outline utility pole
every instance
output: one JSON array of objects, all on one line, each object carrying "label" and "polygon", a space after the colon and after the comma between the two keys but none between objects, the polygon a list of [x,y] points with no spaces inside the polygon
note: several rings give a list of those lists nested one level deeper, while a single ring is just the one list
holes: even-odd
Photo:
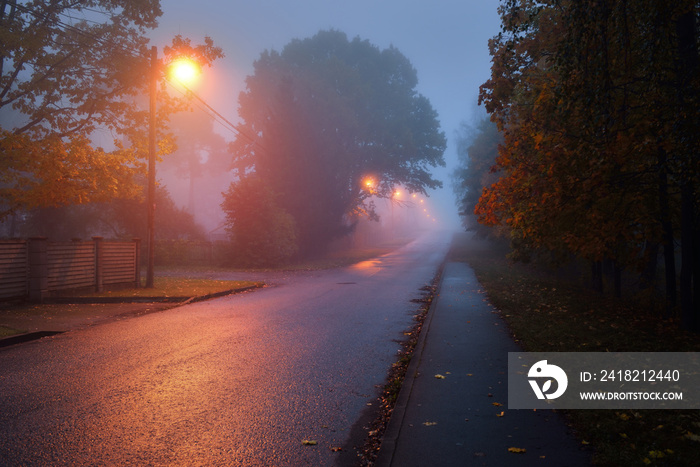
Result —
[{"label": "utility pole", "polygon": [[150,100],[149,109],[150,113],[149,120],[149,150],[148,173],[148,183],[147,204],[148,214],[147,218],[148,226],[148,237],[147,241],[148,247],[148,259],[146,283],[147,288],[154,288],[154,270],[155,228],[155,181],[156,135],[156,115],[157,93],[158,70],[157,47],[153,46],[151,50],[150,67]]}]

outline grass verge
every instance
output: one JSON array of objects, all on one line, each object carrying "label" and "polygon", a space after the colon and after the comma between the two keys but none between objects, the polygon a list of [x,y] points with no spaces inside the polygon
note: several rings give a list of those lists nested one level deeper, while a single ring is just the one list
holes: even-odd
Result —
[{"label": "grass verge", "polygon": [[248,281],[239,281],[204,279],[164,276],[154,278],[154,288],[127,288],[103,291],[104,292],[89,292],[77,294],[74,296],[87,297],[108,297],[131,298],[158,297],[195,297],[208,295],[246,287],[258,285],[258,282]]},{"label": "grass verge", "polygon": [[[469,241],[466,235],[456,235],[450,255],[451,261],[463,261],[471,265],[490,300],[508,324],[513,335],[525,351],[594,352],[606,351],[629,352],[700,351],[700,336],[680,331],[674,321],[661,321],[650,306],[631,300],[622,300],[595,294],[575,283],[565,281],[554,273],[521,264],[513,264],[505,258],[504,254],[482,242]],[[594,452],[594,464],[604,466],[697,466],[700,443],[700,410],[570,410],[565,413],[580,437],[581,442],[591,446]]]},{"label": "grass verge", "polygon": [[26,331],[15,329],[13,328],[8,326],[0,325],[0,339],[7,337],[24,333]]},{"label": "grass verge", "polygon": [[227,272],[236,271],[243,272],[308,271],[323,270],[350,266],[354,264],[372,259],[389,253],[411,242],[412,238],[403,238],[375,246],[369,247],[341,249],[332,251],[318,257],[284,264],[274,267],[244,267],[233,264],[226,266],[198,265],[169,265],[163,267],[170,273],[176,274],[199,273],[215,274],[219,272]]}]

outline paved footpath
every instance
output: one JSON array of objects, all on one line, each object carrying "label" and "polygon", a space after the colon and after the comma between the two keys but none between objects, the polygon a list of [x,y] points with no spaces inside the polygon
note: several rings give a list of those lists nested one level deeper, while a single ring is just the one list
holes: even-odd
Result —
[{"label": "paved footpath", "polygon": [[[421,466],[590,466],[590,453],[583,450],[560,414],[552,411],[507,410],[507,353],[522,351],[510,336],[505,324],[487,300],[471,268],[465,263],[448,263],[444,269],[437,299],[428,316],[375,465],[404,467]],[[508,452],[511,447],[525,449],[523,453]]]}]

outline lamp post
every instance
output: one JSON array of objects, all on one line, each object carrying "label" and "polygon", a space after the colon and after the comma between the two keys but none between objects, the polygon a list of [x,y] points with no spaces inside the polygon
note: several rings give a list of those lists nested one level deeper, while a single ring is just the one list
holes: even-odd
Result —
[{"label": "lamp post", "polygon": [[[154,288],[155,238],[155,215],[156,145],[157,86],[161,70],[157,54],[157,46],[151,47],[150,61],[149,116],[148,174],[147,201],[147,239],[148,257],[146,283],[146,288]],[[194,79],[198,72],[198,68],[193,61],[183,57],[172,63],[175,79],[182,82]]]},{"label": "lamp post", "polygon": [[147,224],[148,236],[147,240],[148,256],[146,284],[147,288],[154,288],[154,261],[155,257],[154,253],[155,241],[155,164],[156,142],[156,118],[157,86],[159,69],[157,55],[157,46],[151,47],[150,68],[150,81],[149,126],[149,146],[147,205]]}]

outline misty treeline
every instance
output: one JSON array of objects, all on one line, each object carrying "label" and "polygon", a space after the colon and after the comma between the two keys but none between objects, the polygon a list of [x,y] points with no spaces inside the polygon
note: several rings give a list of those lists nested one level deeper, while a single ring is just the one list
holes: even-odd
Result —
[{"label": "misty treeline", "polygon": [[[473,205],[480,224],[497,227],[509,238],[516,257],[525,258],[544,251],[562,261],[574,257],[590,262],[596,289],[603,289],[603,264],[614,266],[614,287],[619,294],[622,271],[637,273],[643,287],[654,290],[657,271],[664,279],[666,318],[680,310],[681,323],[686,329],[700,330],[700,218],[699,214],[700,144],[698,17],[700,5],[697,1],[611,0],[540,1],[506,0],[501,5],[502,31],[488,43],[493,60],[490,79],[481,87],[480,97],[503,139],[495,159],[496,182],[488,182],[474,205],[474,193],[469,191],[464,205]],[[480,138],[492,131],[486,124]]]},{"label": "misty treeline", "polygon": [[[399,184],[409,191],[426,194],[426,190],[442,186],[431,174],[431,168],[444,165],[443,153],[447,144],[430,101],[416,91],[417,75],[409,60],[394,47],[382,50],[360,38],[349,39],[341,31],[327,30],[310,38],[293,40],[280,51],[264,51],[254,65],[254,74],[246,79],[246,90],[239,96],[240,134],[232,145],[234,170],[239,180],[232,184],[223,203],[239,259],[251,262],[276,262],[295,256],[307,257],[322,253],[332,240],[351,232],[361,216],[376,217],[371,197],[390,198]],[[372,179],[371,190],[364,182]]]},{"label": "misty treeline", "polygon": [[[156,72],[159,82],[157,128],[159,157],[175,150],[175,137],[168,132],[168,116],[187,107],[187,99],[170,89],[163,75],[168,61],[181,54],[192,56],[204,67],[224,54],[208,37],[201,46],[177,35],[164,50],[155,71],[151,69],[147,32],[157,26],[157,19],[162,13],[159,1],[96,0],[88,2],[8,0],[0,3],[0,157],[0,221],[5,221],[11,235],[19,235],[33,225],[56,233],[95,229],[94,217],[99,213],[105,228],[98,233],[129,231],[123,235],[137,236],[145,229],[134,224],[144,209],[126,210],[124,206],[143,204],[143,182],[146,169],[148,130],[148,88],[152,74]],[[193,228],[185,216],[175,213],[163,189],[155,200],[160,204],[161,235],[168,231],[167,222],[177,218],[186,225],[185,230]]]},{"label": "misty treeline", "polygon": [[[189,209],[193,212],[194,180],[198,177],[218,178],[231,167],[231,154],[222,158],[222,141],[207,127],[208,143],[197,142],[187,131],[172,132],[170,116],[189,107],[185,97],[170,89],[164,72],[168,62],[184,54],[206,66],[224,55],[209,37],[199,46],[178,35],[163,51],[156,70],[151,67],[147,34],[162,13],[159,0],[138,2],[98,0],[87,2],[9,0],[0,3],[0,31],[3,42],[0,56],[0,220],[10,236],[49,233],[55,240],[99,234],[119,237],[142,236],[144,232],[144,179],[148,150],[148,86],[155,71],[158,81],[157,132],[159,167],[190,178]],[[397,185],[421,194],[442,184],[431,176],[430,168],[444,164],[445,138],[429,100],[416,92],[417,73],[406,57],[393,47],[382,50],[358,38],[351,41],[340,31],[323,31],[309,39],[291,41],[282,52],[265,51],[256,62],[239,101],[240,135],[232,145],[235,181],[223,199],[230,229],[241,260],[250,263],[273,262],[320,253],[332,240],[351,231],[361,215],[376,218],[371,197],[390,197]],[[156,238],[202,237],[190,214],[176,208],[163,185],[157,192]],[[362,184],[365,177],[374,180],[371,188]]]}]

